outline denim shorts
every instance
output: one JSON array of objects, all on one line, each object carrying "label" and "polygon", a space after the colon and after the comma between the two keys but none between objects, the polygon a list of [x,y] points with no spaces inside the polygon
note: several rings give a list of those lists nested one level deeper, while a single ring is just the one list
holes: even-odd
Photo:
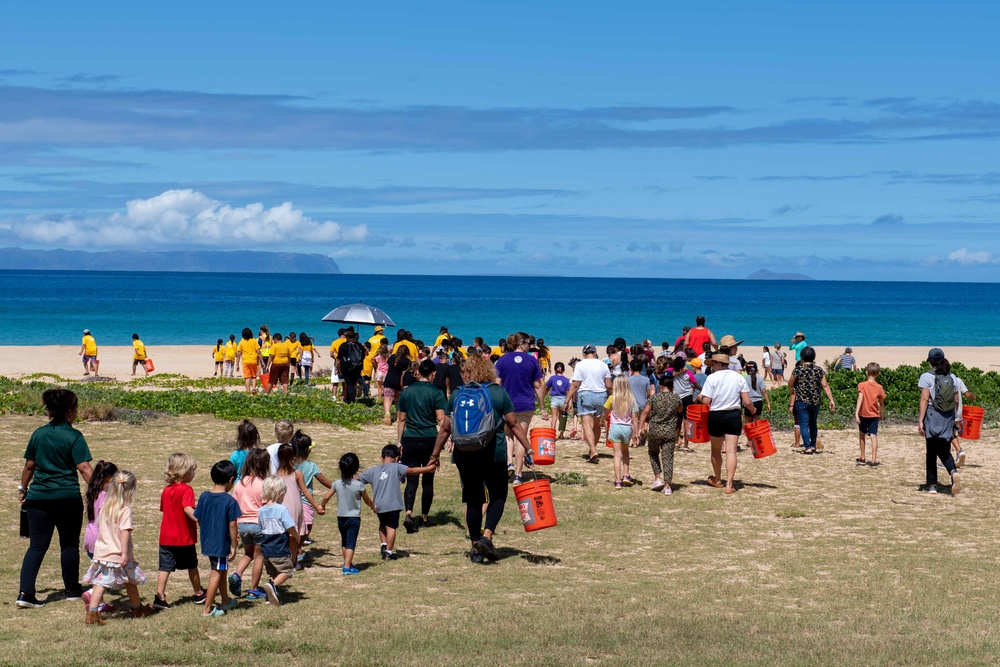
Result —
[{"label": "denim shorts", "polygon": [[243,546],[248,548],[262,543],[263,535],[259,523],[238,523],[238,530],[241,540]]},{"label": "denim shorts", "polygon": [[877,436],[878,432],[879,417],[859,417],[859,432],[866,435]]},{"label": "denim shorts", "polygon": [[632,426],[623,424],[611,424],[608,433],[608,440],[614,443],[615,442],[626,444],[631,442],[633,430]]},{"label": "denim shorts", "polygon": [[566,401],[565,396],[550,396],[550,405],[552,409],[560,409],[564,408]]},{"label": "denim shorts", "polygon": [[601,416],[604,411],[604,405],[607,400],[607,392],[580,391],[577,402],[577,411],[580,416],[589,415]]}]

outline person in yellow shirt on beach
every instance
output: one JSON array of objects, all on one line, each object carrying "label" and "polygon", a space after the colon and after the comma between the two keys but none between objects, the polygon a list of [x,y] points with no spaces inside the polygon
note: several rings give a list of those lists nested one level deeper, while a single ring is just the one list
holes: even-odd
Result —
[{"label": "person in yellow shirt on beach", "polygon": [[149,376],[145,364],[147,357],[147,353],[145,345],[139,338],[138,334],[132,334],[132,343],[134,352],[132,366],[132,376],[135,376],[137,366],[142,366],[143,369],[146,376]]},{"label": "person in yellow shirt on beach", "polygon": [[364,398],[370,396],[371,385],[376,367],[375,359],[378,352],[378,348],[373,346],[370,341],[362,346],[365,348],[365,357],[363,363],[361,379],[362,389]]},{"label": "person in yellow shirt on beach", "polygon": [[446,325],[440,328],[440,333],[436,340],[435,339],[434,349],[444,346],[447,342],[451,340],[451,336]]},{"label": "person in yellow shirt on beach", "polygon": [[290,332],[285,340],[289,344],[290,350],[290,383],[293,383],[296,376],[301,380],[302,373],[299,367],[299,360],[302,349],[302,345],[297,339],[296,332]]},{"label": "person in yellow shirt on beach", "polygon": [[242,339],[237,346],[236,359],[236,363],[242,367],[242,372],[247,393],[256,393],[256,384],[257,380],[260,356],[260,348],[256,339],[253,338],[252,330],[248,327],[243,329],[242,334]]},{"label": "person in yellow shirt on beach", "polygon": [[377,351],[379,346],[381,342],[385,337],[384,332],[384,328],[381,324],[374,327],[374,333],[372,337],[368,339],[371,349]]},{"label": "person in yellow shirt on beach", "polygon": [[392,349],[394,355],[400,347],[405,347],[409,350],[411,360],[417,360],[419,357],[419,350],[414,342],[412,341],[410,332],[401,328],[397,333],[397,341]]},{"label": "person in yellow shirt on beach", "polygon": [[338,388],[341,383],[341,379],[338,374],[336,361],[340,346],[346,341],[344,334],[346,329],[341,328],[338,332],[338,338],[331,343],[330,350],[330,356],[334,361],[333,368],[331,372],[332,396],[334,401],[337,399]]},{"label": "person in yellow shirt on beach", "polygon": [[84,368],[84,375],[90,375],[92,371],[94,375],[98,375],[99,363],[97,358],[98,354],[98,348],[96,342],[89,329],[84,329],[79,354],[81,355]]},{"label": "person in yellow shirt on beach", "polygon": [[265,372],[269,370],[269,366],[271,359],[271,349],[272,339],[267,325],[262,325],[259,330],[259,335],[257,341],[260,352],[260,368],[261,372]]},{"label": "person in yellow shirt on beach", "polygon": [[237,344],[235,340],[235,335],[231,334],[227,343],[226,341],[224,352],[224,363],[223,376],[234,377],[234,371],[236,364]]},{"label": "person in yellow shirt on beach", "polygon": [[213,377],[218,376],[221,372],[224,376],[224,362],[226,349],[223,344],[223,339],[219,338],[216,345],[213,349],[212,354],[215,365],[213,375]]},{"label": "person in yellow shirt on beach", "polygon": [[264,393],[270,393],[279,382],[283,391],[287,395],[289,382],[291,354],[292,345],[287,341],[282,339],[281,333],[272,334],[271,357],[269,372],[269,385]]}]

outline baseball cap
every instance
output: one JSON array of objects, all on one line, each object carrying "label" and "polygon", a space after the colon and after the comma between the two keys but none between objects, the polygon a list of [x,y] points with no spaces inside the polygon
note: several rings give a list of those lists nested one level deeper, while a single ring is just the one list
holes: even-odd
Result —
[{"label": "baseball cap", "polygon": [[90,335],[91,333],[92,332],[88,329],[84,329],[83,332],[84,335]]},{"label": "baseball cap", "polygon": [[933,348],[929,350],[927,357],[929,361],[933,359],[944,359],[945,355],[942,349],[938,348]]},{"label": "baseball cap", "polygon": [[588,344],[583,347],[582,354],[597,354],[597,348],[592,344]]}]

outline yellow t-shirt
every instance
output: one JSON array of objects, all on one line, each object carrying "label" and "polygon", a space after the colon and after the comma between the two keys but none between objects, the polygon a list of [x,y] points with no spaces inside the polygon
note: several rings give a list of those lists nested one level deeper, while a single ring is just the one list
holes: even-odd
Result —
[{"label": "yellow t-shirt", "polygon": [[232,341],[229,341],[225,343],[224,356],[225,361],[234,361],[236,356],[237,348],[237,344]]},{"label": "yellow t-shirt", "polygon": [[402,346],[406,346],[410,353],[410,360],[412,361],[417,360],[419,351],[416,345],[412,341],[404,340],[399,341],[393,346],[392,351],[394,353]]},{"label": "yellow t-shirt", "polygon": [[297,362],[300,358],[303,347],[300,342],[296,341],[290,344],[291,348],[291,358]]},{"label": "yellow t-shirt", "polygon": [[98,348],[95,339],[90,335],[85,335],[82,339],[82,344],[84,347],[84,354],[87,356],[96,357],[98,354]]},{"label": "yellow t-shirt", "polygon": [[272,342],[271,349],[271,358],[273,364],[288,364],[290,360],[291,344],[284,340],[279,342]]},{"label": "yellow t-shirt", "polygon": [[467,353],[461,348],[455,348],[455,353],[459,355],[462,360],[463,358],[463,360],[467,358]]},{"label": "yellow t-shirt", "polygon": [[503,352],[501,348],[497,346],[498,347],[493,347],[491,350],[491,356],[495,355],[496,356],[502,356]]},{"label": "yellow t-shirt", "polygon": [[134,353],[133,360],[146,361],[146,351],[144,343],[140,340],[134,340],[133,343]]},{"label": "yellow t-shirt", "polygon": [[434,346],[435,348],[442,345],[442,343],[451,339],[451,335],[448,333],[441,333],[437,338]]},{"label": "yellow t-shirt", "polygon": [[331,355],[333,359],[336,359],[339,349],[342,344],[346,342],[346,338],[340,337],[332,342],[330,348]]},{"label": "yellow t-shirt", "polygon": [[256,340],[252,338],[250,339],[244,339],[240,341],[237,347],[237,351],[241,356],[242,364],[258,364],[260,349]]},{"label": "yellow t-shirt", "polygon": [[383,339],[389,340],[381,333],[375,335],[368,340],[368,342],[371,346],[372,350],[377,350],[380,345]]},{"label": "yellow t-shirt", "polygon": [[224,358],[228,351],[228,343],[225,347],[219,346],[213,347],[213,352],[215,362],[223,362]]},{"label": "yellow t-shirt", "polygon": [[373,350],[366,355],[363,364],[362,375],[368,377],[372,377],[375,366],[375,359],[377,355],[377,348],[373,348]]}]

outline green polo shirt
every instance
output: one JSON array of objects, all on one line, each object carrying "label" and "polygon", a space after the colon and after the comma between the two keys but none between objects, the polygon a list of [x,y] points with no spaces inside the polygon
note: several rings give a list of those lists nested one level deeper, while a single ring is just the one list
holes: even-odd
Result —
[{"label": "green polo shirt", "polygon": [[50,423],[35,430],[29,441],[23,458],[35,462],[36,467],[27,495],[27,500],[46,500],[79,498],[80,494],[77,466],[92,459],[90,451],[82,433],[66,422]]},{"label": "green polo shirt", "polygon": [[444,411],[446,407],[446,399],[444,393],[430,382],[424,381],[419,381],[407,387],[400,394],[397,405],[397,411],[407,413],[403,437],[427,438],[436,437],[438,430],[436,410]]}]

